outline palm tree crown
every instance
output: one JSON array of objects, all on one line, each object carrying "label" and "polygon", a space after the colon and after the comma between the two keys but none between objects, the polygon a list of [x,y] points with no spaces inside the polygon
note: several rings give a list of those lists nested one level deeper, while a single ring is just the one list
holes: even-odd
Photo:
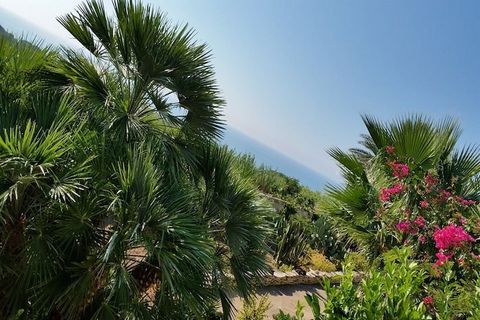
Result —
[{"label": "palm tree crown", "polygon": [[87,49],[79,52],[64,48],[59,52],[22,42],[2,39],[0,43],[0,209],[0,317],[7,318],[13,315],[30,319],[168,319],[200,318],[219,300],[227,317],[232,313],[229,290],[238,289],[245,297],[249,296],[255,278],[267,270],[264,259],[266,231],[263,207],[259,204],[256,190],[247,173],[240,170],[231,151],[214,143],[222,131],[221,109],[224,103],[218,92],[207,46],[194,42],[192,30],[170,24],[164,15],[150,7],[132,1],[116,0],[114,4],[114,18],[108,17],[101,1],[90,1],[80,5],[75,13],[59,18],[60,23]]},{"label": "palm tree crown", "polygon": [[[466,198],[478,200],[478,176],[480,172],[480,154],[476,148],[466,147],[459,149],[455,147],[461,133],[457,122],[451,119],[436,122],[421,116],[410,116],[388,123],[383,123],[369,116],[364,116],[363,120],[368,132],[360,142],[361,147],[345,152],[337,148],[329,150],[330,155],[338,162],[345,181],[344,186],[329,186],[328,199],[321,210],[333,221],[339,231],[345,235],[353,244],[368,252],[372,256],[376,256],[399,242],[389,231],[384,220],[376,218],[382,211],[379,195],[383,187],[393,183],[391,177],[385,170],[386,148],[392,148],[398,158],[409,167],[413,175],[420,176],[428,172],[434,172],[438,175],[440,186]],[[415,190],[406,194],[404,200],[407,206],[418,201]],[[394,206],[388,210],[395,212],[401,208]]]}]

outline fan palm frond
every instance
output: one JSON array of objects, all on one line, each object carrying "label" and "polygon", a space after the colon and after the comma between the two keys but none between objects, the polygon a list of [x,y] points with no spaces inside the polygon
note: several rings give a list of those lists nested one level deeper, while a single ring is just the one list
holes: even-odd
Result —
[{"label": "fan palm frond", "polygon": [[[397,242],[375,217],[379,208],[379,194],[384,187],[395,183],[387,172],[385,160],[387,146],[391,146],[395,158],[406,163],[412,171],[425,172],[433,170],[439,174],[442,186],[449,189],[453,185],[457,194],[463,194],[466,198],[477,199],[476,187],[480,170],[480,154],[476,148],[468,147],[457,151],[455,147],[461,131],[457,121],[449,118],[436,122],[422,116],[414,115],[401,118],[385,124],[371,116],[363,116],[362,118],[369,134],[362,135],[361,148],[351,149],[348,153],[334,148],[328,152],[338,163],[342,171],[346,184],[341,187],[328,187],[327,192],[327,200],[322,205],[321,212],[326,215],[339,232],[373,256]],[[416,203],[418,196],[408,196],[403,200],[407,203]]]},{"label": "fan palm frond", "polygon": [[116,128],[121,131],[127,140],[139,138],[135,133],[131,138],[129,133],[144,132],[161,119],[169,126],[179,129],[184,134],[209,138],[218,138],[224,125],[221,119],[221,108],[223,101],[219,96],[219,91],[213,77],[214,73],[210,63],[211,55],[205,44],[198,44],[193,39],[194,32],[186,26],[180,27],[171,24],[164,15],[150,6],[123,0],[115,0],[114,5],[115,17],[109,17],[101,1],[89,1],[79,6],[76,12],[59,18],[59,22],[95,57],[91,62],[85,56],[65,50],[63,67],[58,71],[66,75],[68,79],[65,84],[74,87],[76,91],[99,108],[116,110],[118,115],[108,121],[111,128]]}]

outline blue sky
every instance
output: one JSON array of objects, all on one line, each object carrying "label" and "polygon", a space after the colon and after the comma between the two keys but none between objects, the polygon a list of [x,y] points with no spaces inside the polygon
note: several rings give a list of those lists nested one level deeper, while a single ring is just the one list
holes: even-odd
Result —
[{"label": "blue sky", "polygon": [[[363,128],[359,114],[368,113],[386,120],[411,113],[422,113],[437,119],[449,115],[459,119],[464,129],[462,142],[467,144],[480,142],[478,129],[480,90],[480,2],[476,1],[287,1],[204,1],[167,0],[163,1],[149,1],[168,13],[174,22],[187,22],[198,31],[197,39],[208,43],[213,52],[218,81],[228,104],[225,111],[228,123],[236,129],[334,180],[339,179],[336,167],[324,151],[331,146],[347,148],[355,145]],[[41,1],[0,0],[0,6],[16,14],[61,39],[69,39],[56,23],[54,17],[73,8],[78,1],[45,0]]]}]

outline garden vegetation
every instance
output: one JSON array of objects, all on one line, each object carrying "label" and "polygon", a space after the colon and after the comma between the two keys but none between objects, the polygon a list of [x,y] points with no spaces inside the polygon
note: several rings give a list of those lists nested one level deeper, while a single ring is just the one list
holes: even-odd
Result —
[{"label": "garden vegetation", "polygon": [[80,50],[44,48],[40,45],[4,37],[0,39],[0,235],[0,318],[43,319],[170,319],[202,318],[218,302],[226,315],[232,312],[227,292],[235,289],[247,298],[251,293],[255,278],[267,271],[265,258],[267,226],[264,207],[259,203],[255,185],[234,166],[234,153],[216,144],[224,125],[221,115],[224,102],[219,94],[207,45],[195,42],[191,28],[171,24],[164,15],[150,6],[130,1],[113,1],[114,15],[108,16],[101,1],[86,1],[73,13],[60,17],[59,21],[82,46]]},{"label": "garden vegetation", "polygon": [[[327,299],[310,294],[305,301],[316,319],[480,319],[480,211],[480,152],[474,147],[457,147],[461,127],[451,119],[436,122],[421,116],[411,116],[384,123],[367,116],[363,117],[367,133],[361,137],[360,147],[345,151],[334,148],[329,153],[340,165],[345,183],[327,187],[322,195],[301,185],[297,180],[255,162],[252,156],[239,154],[219,144],[225,124],[221,115],[225,104],[216,83],[209,48],[194,39],[194,31],[184,25],[173,25],[165,15],[151,6],[128,0],[113,0],[113,15],[108,15],[102,1],[90,0],[80,5],[76,11],[58,18],[59,23],[79,42],[80,48],[54,48],[16,38],[0,29],[0,319],[231,319],[235,313],[230,297],[236,292],[246,299],[245,308],[236,313],[243,319],[263,319],[270,305],[264,296],[256,303],[253,290],[263,277],[277,270],[300,272],[344,270],[339,285],[324,283]],[[295,316],[280,311],[274,319],[303,319],[305,306],[299,302]],[[361,283],[353,280],[360,271]]]},{"label": "garden vegetation", "polygon": [[345,152],[334,148],[329,152],[339,163],[345,182],[342,186],[329,186],[320,213],[326,217],[334,229],[357,251],[370,258],[372,266],[358,286],[354,283],[350,264],[347,258],[345,265],[345,275],[339,286],[325,285],[327,296],[325,307],[320,313],[318,302],[313,309],[317,319],[480,319],[478,306],[480,302],[479,270],[480,262],[478,239],[480,235],[479,194],[480,153],[476,147],[456,147],[461,132],[458,123],[450,119],[436,122],[422,116],[411,116],[384,124],[371,117],[363,117],[368,134],[362,136],[361,147]]}]

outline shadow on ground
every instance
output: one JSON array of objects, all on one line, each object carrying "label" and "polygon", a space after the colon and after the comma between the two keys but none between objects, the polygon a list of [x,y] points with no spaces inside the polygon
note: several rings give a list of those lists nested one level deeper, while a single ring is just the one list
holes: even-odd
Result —
[{"label": "shadow on ground", "polygon": [[[305,306],[304,311],[305,319],[312,319],[313,315],[308,307],[304,297],[308,293],[315,293],[325,298],[325,292],[321,290],[319,285],[285,285],[283,286],[271,286],[257,289],[257,295],[265,295],[268,297],[270,304],[270,308],[268,312],[268,319],[273,319],[273,315],[279,312],[280,309],[288,313],[294,314],[296,307],[298,301]],[[237,296],[231,296],[235,307],[239,310],[242,308],[243,303],[241,298]]]}]

